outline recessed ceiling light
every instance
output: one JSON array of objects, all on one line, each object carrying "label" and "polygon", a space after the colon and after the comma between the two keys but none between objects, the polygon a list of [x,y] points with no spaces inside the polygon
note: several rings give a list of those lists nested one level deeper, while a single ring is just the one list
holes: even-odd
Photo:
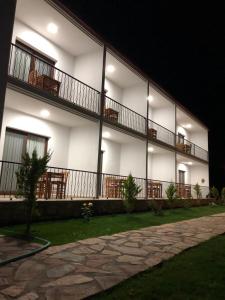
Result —
[{"label": "recessed ceiling light", "polygon": [[151,95],[150,94],[147,98],[148,101],[151,102],[153,101],[153,96]]},{"label": "recessed ceiling light", "polygon": [[104,133],[103,131],[102,137],[105,138],[110,138],[111,135],[110,132],[105,131]]},{"label": "recessed ceiling light", "polygon": [[58,26],[57,25],[53,23],[49,23],[47,27],[48,32],[53,33],[51,34],[56,34],[58,31]]},{"label": "recessed ceiling light", "polygon": [[112,73],[115,71],[115,67],[112,65],[108,65],[106,69],[107,72]]},{"label": "recessed ceiling light", "polygon": [[182,125],[182,127],[186,128],[187,129],[191,129],[192,127],[193,126],[189,123],[187,124]]},{"label": "recessed ceiling light", "polygon": [[48,117],[49,117],[50,113],[48,110],[44,109],[42,111],[41,109],[40,115],[45,118]]},{"label": "recessed ceiling light", "polygon": [[154,152],[154,148],[152,147],[148,147],[148,151],[150,152]]},{"label": "recessed ceiling light", "polygon": [[186,163],[189,165],[193,165],[193,163],[191,162]]}]

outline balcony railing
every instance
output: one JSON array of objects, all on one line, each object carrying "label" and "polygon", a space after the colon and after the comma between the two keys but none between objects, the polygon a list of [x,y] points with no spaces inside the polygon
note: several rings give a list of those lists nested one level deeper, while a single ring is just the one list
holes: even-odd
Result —
[{"label": "balcony railing", "polygon": [[160,141],[169,145],[174,146],[175,142],[175,134],[171,131],[160,125],[151,120],[148,120],[148,138],[153,140]]},{"label": "balcony railing", "polygon": [[21,81],[33,86],[54,96],[58,97],[75,105],[95,113],[98,114],[100,113],[100,92],[86,84],[64,72],[31,53],[16,45],[12,44],[11,49],[8,73],[11,76]]},{"label": "balcony railing", "polygon": [[185,138],[181,140],[180,136],[177,135],[176,138],[176,148],[180,151],[186,154],[192,155],[203,160],[208,161],[208,151],[207,151],[193,143],[185,139]]},{"label": "balcony railing", "polygon": [[146,134],[146,121],[145,117],[130,109],[118,102],[106,96],[105,97],[104,114],[104,118],[115,124],[118,124],[142,134]]},{"label": "balcony railing", "polygon": [[[98,174],[94,172],[70,169],[66,168],[48,167],[47,171],[39,180],[37,187],[37,199],[60,199],[64,200],[83,199],[92,199],[96,197],[97,182]],[[11,199],[21,198],[17,195],[18,187],[16,174],[19,170],[22,164],[6,161],[0,161],[0,199]],[[102,173],[100,176],[101,191],[99,197],[106,199],[122,199],[122,194],[121,190],[123,183],[127,176],[115,175]],[[145,178],[134,177],[135,181],[142,189],[137,199],[153,198],[156,199],[166,198],[166,190],[171,182],[148,179],[147,184]],[[192,185],[177,184],[178,196],[186,198],[195,197],[195,193]],[[209,194],[209,188],[201,186],[202,196],[205,197]]]}]

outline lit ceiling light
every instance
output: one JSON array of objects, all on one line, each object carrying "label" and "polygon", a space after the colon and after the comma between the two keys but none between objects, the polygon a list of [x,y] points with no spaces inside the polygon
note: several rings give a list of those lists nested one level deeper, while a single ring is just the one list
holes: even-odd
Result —
[{"label": "lit ceiling light", "polygon": [[110,138],[111,135],[110,132],[106,132],[108,131],[104,132],[103,131],[102,137],[105,138]]},{"label": "lit ceiling light", "polygon": [[49,117],[50,113],[48,110],[44,109],[42,111],[41,109],[40,115],[45,118],[48,117]]},{"label": "lit ceiling light", "polygon": [[186,163],[189,165],[193,165],[193,163],[191,162]]},{"label": "lit ceiling light", "polygon": [[151,95],[150,94],[147,98],[148,101],[151,102],[153,101],[153,96]]},{"label": "lit ceiling light", "polygon": [[53,23],[49,23],[47,27],[48,32],[53,33],[51,34],[56,34],[58,31],[58,26],[57,25]]},{"label": "lit ceiling light", "polygon": [[106,69],[107,72],[112,73],[115,71],[115,67],[112,65],[108,65]]},{"label": "lit ceiling light", "polygon": [[189,124],[185,124],[181,127],[183,127],[187,129],[191,129],[192,127],[192,125],[188,123]]},{"label": "lit ceiling light", "polygon": [[148,151],[150,152],[154,152],[154,148],[152,147],[148,147]]}]

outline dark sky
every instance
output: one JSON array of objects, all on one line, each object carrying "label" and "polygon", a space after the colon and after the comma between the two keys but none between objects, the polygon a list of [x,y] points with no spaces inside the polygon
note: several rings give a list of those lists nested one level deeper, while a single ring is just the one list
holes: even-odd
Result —
[{"label": "dark sky", "polygon": [[225,1],[200,1],[168,1],[152,0],[146,1],[104,0],[60,0],[107,41],[132,61],[179,101],[194,113],[209,127],[210,165],[210,177],[211,185],[225,186],[225,158],[224,154],[225,142],[225,107],[224,103],[225,95]]}]

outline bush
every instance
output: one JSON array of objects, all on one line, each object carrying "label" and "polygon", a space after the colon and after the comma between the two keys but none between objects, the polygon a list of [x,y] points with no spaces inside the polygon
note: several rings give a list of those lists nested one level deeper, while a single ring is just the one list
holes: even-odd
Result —
[{"label": "bush", "polygon": [[25,202],[26,210],[26,235],[29,235],[33,216],[36,211],[36,201],[37,199],[36,194],[38,182],[40,178],[47,170],[47,165],[52,155],[48,153],[42,157],[37,157],[37,152],[35,149],[30,157],[29,152],[24,155],[21,166],[16,174],[17,180],[17,188],[18,186],[17,194],[23,197]]},{"label": "bush", "polygon": [[171,205],[174,203],[177,198],[176,192],[177,192],[176,186],[172,183],[168,186],[168,187],[165,192],[166,192],[167,197]]},{"label": "bush", "polygon": [[197,182],[196,184],[193,189],[194,189],[194,190],[196,194],[197,199],[200,199],[202,196],[201,188],[199,184]]},{"label": "bush", "polygon": [[218,189],[214,186],[213,186],[210,191],[210,194],[213,199],[218,200],[219,200],[219,195],[220,197]]},{"label": "bush", "polygon": [[83,203],[82,207],[81,208],[81,212],[82,210],[81,214],[85,221],[89,222],[91,218],[93,215],[93,203],[91,202],[87,203]]},{"label": "bush", "polygon": [[159,216],[163,216],[164,214],[162,207],[163,203],[162,205],[162,201],[158,200],[151,200],[150,204],[149,205],[150,210],[152,211],[154,215]]},{"label": "bush", "polygon": [[224,205],[225,203],[225,187],[223,187],[221,191],[221,201]]},{"label": "bush", "polygon": [[124,205],[127,212],[129,213],[133,211],[135,207],[136,199],[137,196],[142,190],[140,186],[136,184],[134,179],[132,175],[130,173],[129,176],[127,178],[123,183],[121,189],[122,196],[124,200]]}]

